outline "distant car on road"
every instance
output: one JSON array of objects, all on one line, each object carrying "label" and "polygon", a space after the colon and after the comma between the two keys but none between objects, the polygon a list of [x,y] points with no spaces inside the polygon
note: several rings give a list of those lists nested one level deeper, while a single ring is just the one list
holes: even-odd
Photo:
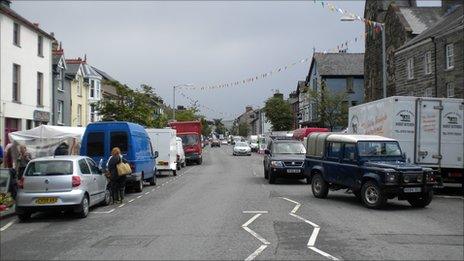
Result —
[{"label": "distant car on road", "polygon": [[224,139],[222,140],[221,141],[221,145],[228,145],[228,141]]},{"label": "distant car on road", "polygon": [[236,142],[233,149],[233,154],[234,156],[239,155],[246,155],[251,156],[251,149],[248,144],[247,142],[243,142],[239,141],[240,142]]},{"label": "distant car on road", "polygon": [[220,147],[221,145],[220,140],[216,138],[213,138],[211,142],[211,147]]},{"label": "distant car on road", "polygon": [[304,170],[304,162],[306,150],[303,144],[299,140],[279,139],[272,139],[269,143],[267,149],[265,150],[265,154],[263,162],[264,168],[264,175],[265,179],[268,179],[270,184],[274,184],[277,178],[281,178],[302,179],[306,178]]},{"label": "distant car on road", "polygon": [[110,202],[110,192],[107,186],[107,180],[99,167],[91,158],[84,156],[58,156],[52,157],[38,158],[31,161],[27,166],[23,175],[18,182],[18,192],[16,200],[16,213],[21,221],[28,220],[34,212],[53,209],[70,209],[77,213],[79,217],[85,218],[88,215],[90,207],[99,204],[108,205]]},{"label": "distant car on road", "polygon": [[400,200],[407,200],[413,207],[425,207],[431,203],[433,196],[433,187],[436,183],[434,174],[431,169],[412,164],[406,162],[398,141],[388,138],[372,135],[352,135],[328,133],[312,133],[307,143],[308,151],[306,159],[306,169],[310,176],[313,195],[317,198],[326,198],[329,190],[350,189],[363,203],[367,208],[380,208],[385,205],[388,199],[392,199],[396,197]]}]

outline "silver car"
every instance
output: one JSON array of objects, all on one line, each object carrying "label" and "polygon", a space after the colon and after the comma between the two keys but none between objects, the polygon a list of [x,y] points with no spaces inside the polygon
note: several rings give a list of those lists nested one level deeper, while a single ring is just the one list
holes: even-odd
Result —
[{"label": "silver car", "polygon": [[53,209],[71,209],[83,218],[88,215],[90,207],[98,204],[102,204],[106,205],[110,203],[110,192],[107,186],[107,179],[95,162],[90,158],[83,156],[58,156],[54,157],[37,158],[29,162],[22,177],[18,182],[18,192],[16,202],[16,212],[20,220],[24,221],[30,218],[32,213],[39,211]]}]

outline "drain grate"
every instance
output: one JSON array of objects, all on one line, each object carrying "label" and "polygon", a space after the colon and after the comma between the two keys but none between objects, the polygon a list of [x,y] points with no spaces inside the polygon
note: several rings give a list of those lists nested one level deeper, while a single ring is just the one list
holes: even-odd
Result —
[{"label": "drain grate", "polygon": [[116,247],[126,247],[139,248],[146,247],[151,244],[154,240],[158,238],[160,236],[152,235],[137,236],[133,235],[117,235],[113,236],[110,236],[98,242],[91,247],[97,248]]}]

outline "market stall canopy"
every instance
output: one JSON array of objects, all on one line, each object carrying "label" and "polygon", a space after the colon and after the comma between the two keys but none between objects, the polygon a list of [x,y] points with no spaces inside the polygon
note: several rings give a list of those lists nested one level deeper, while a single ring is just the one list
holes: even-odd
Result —
[{"label": "market stall canopy", "polygon": [[9,133],[9,139],[13,142],[16,147],[24,145],[33,158],[39,157],[59,155],[77,154],[79,153],[80,141],[85,131],[85,127],[72,127],[60,126],[42,125],[35,128],[28,130]]}]

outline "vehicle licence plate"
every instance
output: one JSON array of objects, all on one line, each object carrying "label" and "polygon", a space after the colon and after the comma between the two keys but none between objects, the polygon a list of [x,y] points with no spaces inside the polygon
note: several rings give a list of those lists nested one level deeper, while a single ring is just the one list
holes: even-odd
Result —
[{"label": "vehicle licence plate", "polygon": [[53,197],[45,197],[41,198],[37,198],[36,200],[36,204],[53,204],[57,202],[57,198]]},{"label": "vehicle licence plate", "polygon": [[419,187],[411,187],[407,188],[404,188],[404,192],[407,193],[414,193],[421,192],[421,188]]},{"label": "vehicle licence plate", "polygon": [[302,171],[299,169],[287,169],[287,173],[299,173]]}]

